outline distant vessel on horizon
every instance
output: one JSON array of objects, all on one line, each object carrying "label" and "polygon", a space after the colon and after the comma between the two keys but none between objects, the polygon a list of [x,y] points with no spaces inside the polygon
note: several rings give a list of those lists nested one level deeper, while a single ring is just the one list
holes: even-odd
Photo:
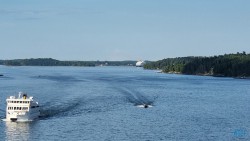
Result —
[{"label": "distant vessel on horizon", "polygon": [[31,121],[39,117],[40,115],[40,108],[38,102],[33,100],[33,97],[28,97],[26,93],[19,92],[19,96],[17,98],[14,96],[10,96],[10,97],[6,99],[7,104],[6,109],[6,117],[5,121],[11,121],[16,122],[14,121],[20,122]]},{"label": "distant vessel on horizon", "polygon": [[136,67],[144,67],[142,66],[146,63],[145,62],[140,60],[140,62],[139,60],[136,64]]}]

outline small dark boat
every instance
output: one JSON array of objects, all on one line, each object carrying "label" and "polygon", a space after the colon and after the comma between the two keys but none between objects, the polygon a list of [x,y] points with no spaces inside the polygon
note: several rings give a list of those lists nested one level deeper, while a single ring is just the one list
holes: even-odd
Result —
[{"label": "small dark boat", "polygon": [[149,107],[146,103],[144,106],[144,108],[148,108]]}]

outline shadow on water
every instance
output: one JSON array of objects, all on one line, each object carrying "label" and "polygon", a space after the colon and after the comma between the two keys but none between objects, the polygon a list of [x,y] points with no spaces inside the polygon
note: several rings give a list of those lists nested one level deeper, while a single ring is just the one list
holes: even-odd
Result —
[{"label": "shadow on water", "polygon": [[72,76],[52,76],[44,75],[40,75],[38,76],[33,76],[32,78],[40,79],[44,79],[58,82],[79,82],[84,80],[80,80]]},{"label": "shadow on water", "polygon": [[148,98],[140,93],[139,91],[128,89],[117,89],[119,92],[126,96],[127,101],[133,104],[135,105],[133,106],[144,105],[153,105],[154,103],[157,98],[157,97],[152,98]]},{"label": "shadow on water", "polygon": [[5,76],[0,76],[0,80],[9,80],[13,79],[13,77]]}]

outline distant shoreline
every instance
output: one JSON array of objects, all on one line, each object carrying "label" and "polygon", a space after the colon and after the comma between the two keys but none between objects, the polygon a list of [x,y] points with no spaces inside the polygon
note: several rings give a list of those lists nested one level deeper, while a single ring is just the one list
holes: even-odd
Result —
[{"label": "distant shoreline", "polygon": [[31,58],[33,59],[23,59],[5,60],[0,60],[0,65],[11,66],[74,66],[87,67],[104,66],[135,66],[135,65],[137,61],[100,61],[60,61],[55,59],[49,58],[39,58],[35,59]]}]

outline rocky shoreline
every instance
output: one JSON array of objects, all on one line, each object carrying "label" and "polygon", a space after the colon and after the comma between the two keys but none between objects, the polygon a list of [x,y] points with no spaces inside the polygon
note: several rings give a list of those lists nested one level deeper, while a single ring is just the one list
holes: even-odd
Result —
[{"label": "rocky shoreline", "polygon": [[237,79],[250,79],[250,77],[246,76],[239,76],[235,77],[231,76],[225,76],[221,74],[219,74],[215,75],[210,73],[200,74],[202,73],[196,74],[185,74],[185,73],[170,71],[172,72],[165,72],[162,70],[156,70],[157,73],[161,73],[172,74],[177,74],[186,75],[190,75],[205,76],[220,77],[229,77]]}]

